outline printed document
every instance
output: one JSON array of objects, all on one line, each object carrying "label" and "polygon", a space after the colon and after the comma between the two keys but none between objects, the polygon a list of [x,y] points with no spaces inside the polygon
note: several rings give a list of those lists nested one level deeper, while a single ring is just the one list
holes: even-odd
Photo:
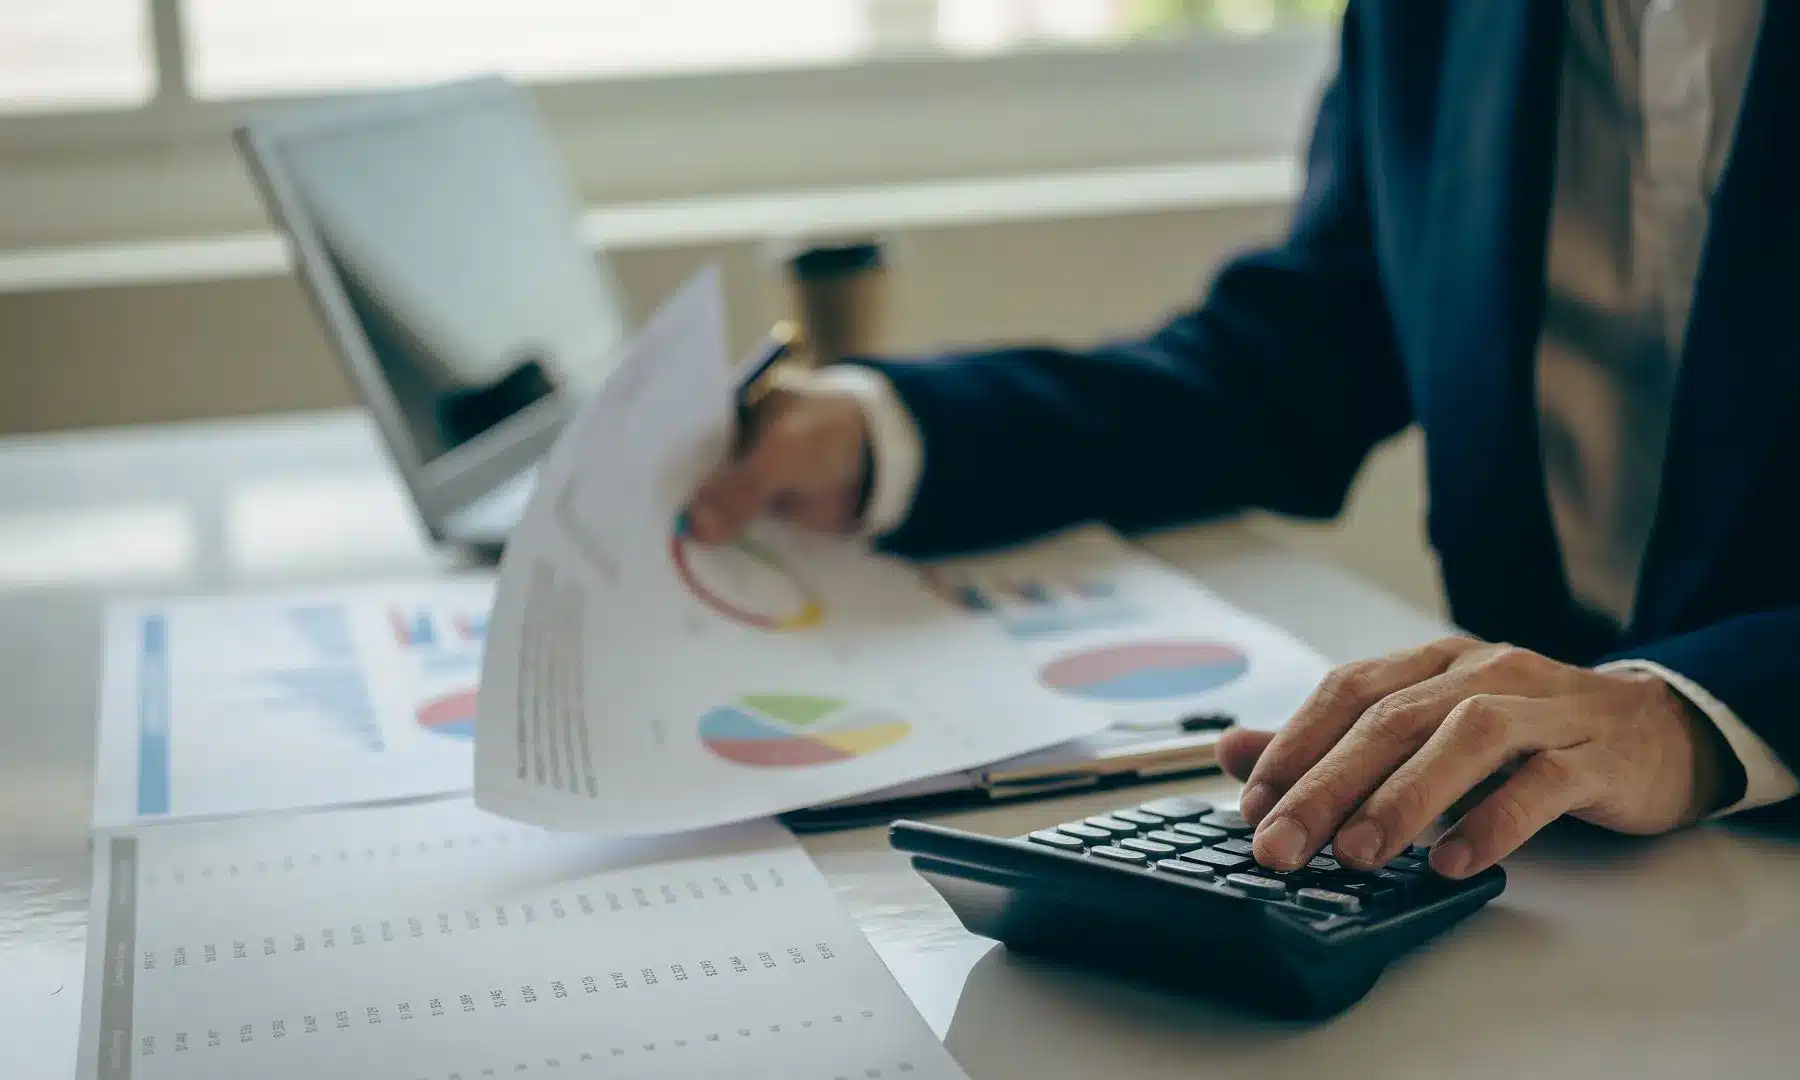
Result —
[{"label": "printed document", "polygon": [[473,1080],[506,1077],[960,1080],[963,1075],[791,837],[768,822],[653,842],[609,841],[544,831],[484,814],[463,798],[409,805],[170,824],[103,833],[97,839],[78,1080]]},{"label": "printed document", "polygon": [[476,727],[476,799],[484,808],[549,827],[622,835],[662,834],[769,815],[1010,757],[1103,729],[1110,717],[1040,678],[1022,659],[1006,627],[949,610],[914,565],[874,554],[862,541],[802,535],[766,524],[722,548],[698,544],[683,529],[681,510],[707,472],[723,459],[734,433],[735,406],[718,280],[709,272],[691,282],[649,323],[546,461],[525,519],[506,547],[491,624]]}]

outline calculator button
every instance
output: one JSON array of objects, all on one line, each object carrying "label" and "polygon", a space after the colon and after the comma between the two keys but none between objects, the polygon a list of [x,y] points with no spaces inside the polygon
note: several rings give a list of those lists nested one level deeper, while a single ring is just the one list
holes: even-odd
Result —
[{"label": "calculator button", "polygon": [[1220,829],[1233,836],[1245,835],[1253,831],[1251,825],[1236,811],[1227,810],[1210,813],[1200,819],[1200,823]]},{"label": "calculator button", "polygon": [[1326,872],[1336,871],[1340,869],[1340,865],[1335,859],[1324,856],[1316,856],[1307,863],[1307,868],[1315,871]]},{"label": "calculator button", "polygon": [[1142,804],[1139,809],[1158,816],[1168,821],[1192,821],[1212,812],[1214,808],[1212,803],[1196,798],[1177,796],[1150,801]]},{"label": "calculator button", "polygon": [[1198,838],[1167,830],[1156,830],[1145,834],[1147,839],[1170,845],[1180,851],[1187,851],[1202,846],[1203,841]]},{"label": "calculator button", "polygon": [[1030,834],[1030,840],[1041,845],[1066,850],[1079,850],[1085,847],[1084,842],[1077,838],[1057,831],[1045,830]]},{"label": "calculator button", "polygon": [[1378,870],[1369,874],[1368,879],[1394,891],[1401,897],[1410,897],[1427,885],[1426,879],[1421,874],[1398,872],[1387,870]]},{"label": "calculator button", "polygon": [[1216,876],[1216,871],[1213,867],[1202,864],[1176,859],[1163,859],[1155,865],[1160,869],[1176,875],[1194,879],[1210,879]]},{"label": "calculator button", "polygon": [[1416,873],[1424,871],[1426,867],[1421,860],[1408,856],[1400,856],[1390,861],[1387,865],[1388,870]]},{"label": "calculator button", "polygon": [[1142,827],[1157,828],[1165,824],[1166,819],[1160,815],[1138,809],[1127,809],[1114,812],[1111,816],[1120,820],[1126,821]]},{"label": "calculator button", "polygon": [[1105,815],[1086,818],[1086,823],[1095,828],[1106,831],[1110,835],[1127,836],[1135,834],[1138,830],[1138,826],[1126,821]]},{"label": "calculator button", "polygon": [[1129,838],[1120,841],[1118,846],[1155,856],[1167,856],[1176,854],[1177,850],[1174,846],[1143,838]]},{"label": "calculator button", "polygon": [[1172,825],[1171,829],[1203,841],[1223,840],[1227,838],[1228,834],[1222,830],[1210,826],[1187,822]]},{"label": "calculator button", "polygon": [[1301,888],[1295,896],[1300,904],[1311,909],[1337,914],[1356,914],[1360,909],[1361,903],[1355,896],[1336,891],[1317,888]]},{"label": "calculator button", "polygon": [[1409,846],[1407,854],[1414,858],[1428,862],[1431,849],[1431,845],[1426,843],[1416,843]]},{"label": "calculator button", "polygon": [[1102,841],[1110,839],[1114,835],[1110,831],[1097,828],[1082,822],[1072,822],[1057,826],[1057,831],[1089,841]]},{"label": "calculator button", "polygon": [[1237,838],[1224,841],[1213,845],[1216,850],[1241,855],[1253,855],[1253,845],[1248,839]]},{"label": "calculator button", "polygon": [[1181,858],[1223,869],[1232,869],[1250,862],[1247,857],[1209,849],[1202,849],[1184,853]]},{"label": "calculator button", "polygon": [[1102,846],[1090,849],[1090,854],[1094,856],[1120,862],[1142,865],[1148,862],[1148,858],[1144,853],[1113,846]]},{"label": "calculator button", "polygon": [[1382,883],[1370,881],[1353,881],[1336,885],[1336,890],[1356,897],[1363,903],[1369,905],[1385,904],[1399,895],[1394,889]]},{"label": "calculator button", "polygon": [[1286,897],[1287,887],[1283,882],[1269,878],[1247,873],[1233,873],[1226,876],[1226,882],[1255,897],[1267,899],[1280,899]]}]

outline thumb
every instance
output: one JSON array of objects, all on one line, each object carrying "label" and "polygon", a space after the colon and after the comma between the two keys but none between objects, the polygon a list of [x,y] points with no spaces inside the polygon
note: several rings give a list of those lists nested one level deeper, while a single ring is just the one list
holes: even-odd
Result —
[{"label": "thumb", "polygon": [[1258,730],[1235,726],[1222,733],[1216,752],[1222,769],[1229,775],[1238,780],[1247,779],[1258,760],[1275,737],[1275,732]]}]

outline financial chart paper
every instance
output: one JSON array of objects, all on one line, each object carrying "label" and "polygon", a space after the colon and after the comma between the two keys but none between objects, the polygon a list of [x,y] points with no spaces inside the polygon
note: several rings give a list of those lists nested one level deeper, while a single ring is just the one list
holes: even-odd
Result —
[{"label": "financial chart paper", "polygon": [[768,822],[650,842],[611,842],[548,832],[483,813],[461,798],[404,806],[163,825],[98,836],[80,1070],[80,1080],[377,1080],[486,1080],[490,1078],[785,1078],[789,1080],[946,1080],[963,1076],[791,837]]},{"label": "financial chart paper", "polygon": [[167,599],[114,605],[107,613],[93,823],[105,827],[222,815],[382,801],[467,791],[472,784],[476,692],[492,600],[492,580],[471,579]]},{"label": "financial chart paper", "polygon": [[509,542],[500,575],[480,689],[474,796],[483,807],[537,824],[621,835],[654,835],[761,817],[1011,757],[1105,728],[1111,717],[1039,679],[1003,626],[947,608],[910,563],[877,555],[860,541],[804,535],[765,523],[731,545],[703,546],[685,534],[681,510],[706,473],[722,460],[733,433],[734,409],[718,280],[703,273],[650,320],[546,461],[526,517]]}]

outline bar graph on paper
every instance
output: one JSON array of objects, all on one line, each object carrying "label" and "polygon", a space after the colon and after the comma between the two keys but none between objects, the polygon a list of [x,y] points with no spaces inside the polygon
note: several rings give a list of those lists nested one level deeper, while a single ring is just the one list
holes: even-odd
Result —
[{"label": "bar graph on paper", "polygon": [[95,810],[98,825],[264,809],[367,801],[466,790],[471,784],[475,706],[492,592],[486,581],[437,585],[183,600],[118,608],[109,615]]}]

